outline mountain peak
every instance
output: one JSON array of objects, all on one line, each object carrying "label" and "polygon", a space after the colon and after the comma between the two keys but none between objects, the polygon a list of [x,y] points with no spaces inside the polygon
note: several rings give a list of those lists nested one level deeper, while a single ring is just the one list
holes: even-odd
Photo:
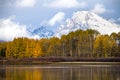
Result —
[{"label": "mountain peak", "polygon": [[94,13],[90,11],[78,11],[74,13],[73,12],[72,20],[77,24],[88,24],[86,23],[90,20],[99,21],[102,19],[103,21],[103,18]]},{"label": "mountain peak", "polygon": [[54,33],[46,28],[47,27],[42,26],[40,27],[35,29],[32,33],[33,35],[37,35],[41,38],[47,38],[52,37]]},{"label": "mountain peak", "polygon": [[64,34],[68,34],[69,32],[78,30],[79,29],[85,30],[88,29],[93,29],[97,30],[102,34],[111,34],[113,32],[119,32],[120,30],[120,29],[119,25],[115,24],[116,23],[111,23],[111,22],[105,19],[94,13],[90,11],[76,11],[78,12],[74,12],[73,15],[70,19],[67,19],[65,23],[59,27],[59,28],[56,34],[54,35],[58,37],[59,37]]},{"label": "mountain peak", "polygon": [[81,16],[85,15],[84,16],[88,15],[92,15],[91,16],[96,14],[90,11],[76,11],[78,12],[74,12],[73,15],[74,16],[79,16],[83,15]]}]

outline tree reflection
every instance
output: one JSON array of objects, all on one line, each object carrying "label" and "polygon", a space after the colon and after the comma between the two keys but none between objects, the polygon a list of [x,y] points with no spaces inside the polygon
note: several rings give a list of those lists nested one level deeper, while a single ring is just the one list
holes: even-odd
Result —
[{"label": "tree reflection", "polygon": [[67,67],[61,66],[63,67],[56,66],[58,67],[47,67],[49,68],[44,67],[40,68],[42,67],[34,68],[36,67],[27,67],[29,68],[23,67],[14,67],[12,68],[8,67],[4,69],[0,69],[0,80],[120,80],[120,70],[119,66],[115,67],[117,66],[101,66],[97,65],[92,66],[86,65],[88,66],[81,65],[83,66],[72,67],[74,66]]},{"label": "tree reflection", "polygon": [[6,70],[4,69],[0,69],[0,80],[4,80],[6,77]]}]

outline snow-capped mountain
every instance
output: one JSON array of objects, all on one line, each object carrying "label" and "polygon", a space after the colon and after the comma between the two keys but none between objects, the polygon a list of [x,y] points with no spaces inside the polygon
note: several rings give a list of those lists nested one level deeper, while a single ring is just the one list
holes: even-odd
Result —
[{"label": "snow-capped mountain", "polygon": [[59,28],[56,34],[54,35],[57,37],[59,37],[64,34],[68,34],[69,32],[78,30],[79,29],[85,30],[88,29],[93,29],[97,30],[102,34],[109,34],[113,32],[119,32],[120,30],[120,26],[103,18],[94,13],[90,11],[80,11],[73,13],[73,15],[71,19],[67,19],[65,23],[59,27]]},{"label": "snow-capped mountain", "polygon": [[34,35],[38,35],[40,38],[47,38],[52,37],[54,33],[46,28],[42,26],[38,28],[37,28],[34,30],[32,31],[34,32],[30,32]]}]

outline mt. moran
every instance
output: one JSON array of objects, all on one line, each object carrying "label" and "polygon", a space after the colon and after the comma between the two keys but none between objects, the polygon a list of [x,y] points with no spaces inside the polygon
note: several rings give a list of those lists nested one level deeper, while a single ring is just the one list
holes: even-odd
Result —
[{"label": "mt. moran", "polygon": [[88,29],[94,29],[98,31],[102,34],[111,34],[113,32],[119,32],[120,30],[120,25],[118,25],[114,23],[104,19],[105,18],[103,18],[92,12],[88,11],[80,11],[73,13],[73,15],[71,19],[67,19],[65,23],[66,24],[61,25],[58,30],[56,34],[54,35],[57,37],[59,37],[63,35],[63,34],[67,34],[72,31],[75,31],[79,29],[85,30]]},{"label": "mt. moran", "polygon": [[29,32],[34,36],[35,35],[36,35],[40,37],[41,38],[49,38],[55,36],[55,37],[59,37],[59,39],[62,35],[66,34],[65,35],[69,33],[70,32],[75,31],[79,29],[85,30],[88,29],[93,29],[98,31],[102,34],[111,34],[113,32],[120,32],[120,25],[117,24],[109,21],[105,19],[90,11],[78,11],[74,13],[73,14],[73,15],[71,19],[67,19],[64,24],[60,25],[60,26],[56,33],[54,34],[55,33],[51,31],[46,28],[47,27],[42,26],[35,29]]}]

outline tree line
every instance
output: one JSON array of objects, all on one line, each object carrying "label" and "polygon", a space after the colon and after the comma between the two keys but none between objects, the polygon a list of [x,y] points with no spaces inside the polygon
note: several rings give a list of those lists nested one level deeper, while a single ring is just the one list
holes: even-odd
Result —
[{"label": "tree line", "polygon": [[120,32],[118,33],[113,33],[110,35],[103,35],[98,32],[98,31],[90,29],[86,30],[78,30],[74,32],[70,32],[70,33],[66,35],[62,35],[61,38],[54,37],[48,38],[43,38],[38,40],[26,38],[15,38],[13,41],[9,42],[0,42],[0,57],[13,58],[29,58],[34,57],[32,58],[43,57],[120,57]]}]

